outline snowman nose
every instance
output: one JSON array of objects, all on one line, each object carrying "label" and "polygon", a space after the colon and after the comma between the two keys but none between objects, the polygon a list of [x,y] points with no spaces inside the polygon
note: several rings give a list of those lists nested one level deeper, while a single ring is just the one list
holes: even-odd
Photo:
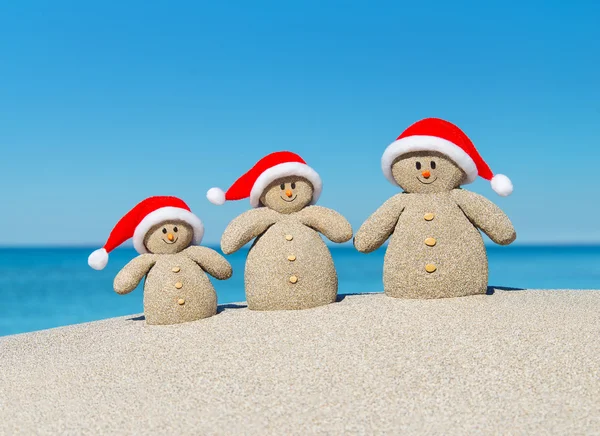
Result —
[{"label": "snowman nose", "polygon": [[422,172],[422,176],[427,179],[431,176],[431,175],[430,171],[427,170]]},{"label": "snowman nose", "polygon": [[167,238],[170,240],[168,241],[173,241],[174,239],[174,235],[171,233],[170,232],[167,236]]},{"label": "snowman nose", "polygon": [[286,196],[289,198],[291,198],[293,194],[293,192],[292,191],[288,189],[288,190],[285,191]]}]

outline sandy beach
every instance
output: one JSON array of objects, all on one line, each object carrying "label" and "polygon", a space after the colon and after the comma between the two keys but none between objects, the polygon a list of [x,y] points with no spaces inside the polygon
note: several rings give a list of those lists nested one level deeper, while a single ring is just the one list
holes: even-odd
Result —
[{"label": "sandy beach", "polygon": [[441,300],[396,300],[380,294],[351,295],[332,305],[303,311],[250,312],[243,303],[223,306],[219,315],[205,320],[174,326],[147,326],[138,315],[0,338],[0,434],[400,434],[598,434],[600,419],[600,291],[496,291],[492,294]]}]

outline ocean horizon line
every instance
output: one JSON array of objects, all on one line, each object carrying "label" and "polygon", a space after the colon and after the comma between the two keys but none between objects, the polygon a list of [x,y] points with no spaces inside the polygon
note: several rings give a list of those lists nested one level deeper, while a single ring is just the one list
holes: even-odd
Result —
[{"label": "ocean horizon line", "polygon": [[[503,246],[492,243],[485,242],[486,248],[580,248],[600,248],[600,241],[588,243],[578,242],[552,242],[530,242],[514,243],[508,246]],[[40,250],[81,249],[89,249],[91,252],[103,246],[99,244],[81,243],[83,244],[5,244],[7,245],[0,244],[0,250],[38,249]],[[351,242],[341,244],[325,243],[329,248],[340,249],[355,249]],[[133,244],[123,244],[112,251],[130,250],[134,249]],[[205,247],[221,250],[219,244],[201,244]],[[239,249],[241,251],[250,249],[250,244]],[[385,248],[388,244],[387,242],[381,246]]]}]

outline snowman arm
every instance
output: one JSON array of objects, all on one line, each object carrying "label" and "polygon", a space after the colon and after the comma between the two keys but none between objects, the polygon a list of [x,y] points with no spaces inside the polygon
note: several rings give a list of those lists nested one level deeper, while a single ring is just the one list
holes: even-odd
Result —
[{"label": "snowman arm", "polygon": [[298,217],[303,224],[321,233],[331,241],[337,243],[347,242],[352,238],[353,232],[351,225],[343,216],[334,210],[319,206],[308,206],[298,213]]},{"label": "snowman arm", "polygon": [[460,189],[456,189],[451,193],[460,208],[470,221],[478,228],[482,231],[494,242],[500,245],[510,245],[516,238],[516,232],[510,220],[499,207],[484,197],[472,192]]},{"label": "snowman arm", "polygon": [[232,275],[232,268],[228,261],[216,251],[207,247],[199,246],[192,246],[185,249],[185,254],[202,268],[206,272],[212,276],[220,280],[229,279]]},{"label": "snowman arm", "polygon": [[224,254],[230,254],[238,250],[250,241],[263,233],[280,218],[277,212],[264,208],[252,209],[240,215],[230,222],[223,234],[221,240],[221,248]]},{"label": "snowman arm", "polygon": [[378,248],[390,237],[394,230],[399,218],[406,206],[404,199],[406,194],[398,194],[388,200],[367,219],[359,229],[354,238],[354,246],[358,251],[366,253],[372,252]]},{"label": "snowman arm", "polygon": [[129,293],[135,289],[156,263],[156,257],[151,254],[142,254],[131,261],[124,267],[119,272],[114,279],[113,286],[115,292],[122,295]]}]

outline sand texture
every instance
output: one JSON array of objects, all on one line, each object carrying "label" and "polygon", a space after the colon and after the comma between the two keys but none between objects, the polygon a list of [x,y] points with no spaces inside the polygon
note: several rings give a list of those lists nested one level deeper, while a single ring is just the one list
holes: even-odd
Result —
[{"label": "sand texture", "polygon": [[346,242],[352,238],[352,228],[349,222],[341,215],[333,210],[318,206],[309,206],[295,213],[283,214],[267,208],[262,208],[249,211],[237,217],[229,224],[222,237],[221,245],[224,253],[232,253],[251,240],[256,238],[248,254],[244,274],[246,299],[250,310],[297,310],[311,308],[335,302],[338,288],[337,272],[330,252],[319,233],[334,242]]},{"label": "sand texture", "polygon": [[197,320],[215,315],[217,311],[217,296],[214,288],[206,273],[210,274],[220,280],[228,279],[232,274],[232,268],[225,258],[210,248],[197,246],[191,246],[178,253],[170,254],[144,254],[132,260],[116,275],[114,282],[114,288],[117,293],[124,294],[132,291],[145,276],[144,287],[144,312],[146,323],[154,325],[162,325],[182,323]]},{"label": "sand texture", "polygon": [[328,248],[318,233],[300,222],[293,216],[284,218],[268,229],[255,243],[249,252],[245,267],[245,289],[248,306],[253,310],[294,310],[310,308],[335,302],[338,288],[338,278],[332,257]]},{"label": "sand texture", "polygon": [[206,274],[199,265],[182,252],[174,255],[161,255],[155,266],[150,270],[144,285],[144,312],[147,324],[173,324],[196,320],[215,315],[217,311],[217,297],[214,287]]},{"label": "sand texture", "polygon": [[[383,268],[384,291],[388,296],[400,298],[438,298],[457,297],[485,293],[488,285],[488,262],[483,239],[478,229],[472,223],[470,218],[495,240],[506,244],[514,241],[515,233],[509,219],[492,203],[479,195],[457,189],[452,191],[429,194],[399,194],[393,197],[365,222],[355,236],[355,245],[358,250],[368,252],[376,248],[391,234],[390,244],[387,248]],[[462,209],[462,205],[468,205],[468,213]]]},{"label": "sand texture", "polygon": [[570,434],[598,434],[600,421],[600,291],[496,291],[492,294],[450,299],[415,300],[390,298],[382,294],[348,296],[338,303],[301,311],[250,311],[241,304],[222,307],[219,315],[189,323],[155,327],[130,316],[0,339],[0,434],[355,434]]}]

